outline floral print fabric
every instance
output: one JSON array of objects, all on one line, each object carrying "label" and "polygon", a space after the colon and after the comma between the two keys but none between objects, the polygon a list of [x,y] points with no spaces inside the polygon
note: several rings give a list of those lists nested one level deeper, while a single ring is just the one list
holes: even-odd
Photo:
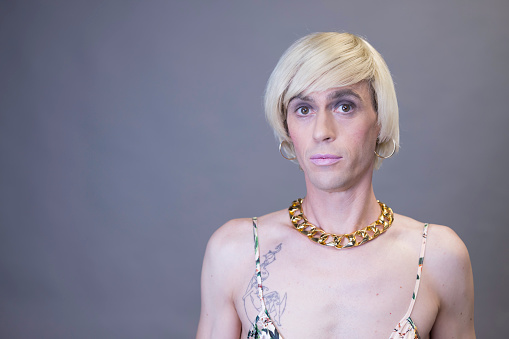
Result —
[{"label": "floral print fabric", "polygon": [[255,248],[256,270],[256,276],[258,287],[258,296],[260,300],[261,306],[261,311],[257,316],[254,323],[252,329],[248,333],[247,339],[262,339],[283,338],[279,334],[267,310],[263,296],[263,290],[261,273],[260,262],[260,257],[258,240],[257,229],[257,219],[253,217],[253,228]]},{"label": "floral print fabric", "polygon": [[413,309],[416,299],[420,283],[425,251],[427,236],[428,228],[428,224],[425,224],[423,229],[422,236],[422,242],[420,254],[419,259],[416,281],[410,305],[404,317],[398,323],[389,339],[395,339],[399,338],[410,339],[419,339],[420,337],[418,333],[417,328],[411,317],[411,313]]}]

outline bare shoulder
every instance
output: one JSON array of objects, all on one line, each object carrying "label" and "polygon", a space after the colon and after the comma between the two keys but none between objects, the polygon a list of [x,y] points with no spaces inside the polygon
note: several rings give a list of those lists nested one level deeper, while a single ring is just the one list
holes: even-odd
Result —
[{"label": "bare shoulder", "polygon": [[[209,240],[208,247],[227,254],[249,244],[251,249],[253,242],[253,218],[241,218],[239,219],[233,219],[229,221],[216,230]],[[280,210],[256,218],[257,220],[258,229],[262,229],[270,227],[272,229],[277,229],[285,226],[289,222],[288,213],[286,210]]]},{"label": "bare shoulder", "polygon": [[444,274],[457,273],[458,270],[464,269],[465,265],[470,266],[470,261],[468,251],[464,243],[456,233],[451,228],[442,225],[430,224],[428,230],[428,241],[426,253],[426,260],[428,265],[437,270],[437,273]]},{"label": "bare shoulder", "polygon": [[[451,323],[461,323],[464,328],[473,328],[473,280],[471,264],[469,254],[466,246],[454,230],[446,226],[434,224],[430,224],[428,228],[423,270],[430,287],[436,295],[439,308],[439,313],[435,327],[441,330],[435,330],[436,333],[443,333],[444,328],[451,330]],[[455,314],[461,315],[455,318]],[[445,326],[446,323],[450,325]]]},{"label": "bare shoulder", "polygon": [[[232,273],[237,269],[251,268],[254,255],[253,224],[252,218],[231,219],[215,231],[208,242],[204,261],[219,270],[227,266]],[[278,211],[257,218],[258,229],[263,232],[268,228],[277,232],[288,218],[284,219],[282,211]]]},{"label": "bare shoulder", "polygon": [[205,260],[212,264],[216,264],[220,266],[226,266],[230,267],[235,266],[242,261],[242,257],[253,251],[246,251],[246,247],[252,248],[252,220],[248,218],[244,218],[240,219],[234,219],[229,221],[216,230],[211,237],[208,242],[205,256]]},{"label": "bare shoulder", "polygon": [[[430,281],[433,289],[441,301],[447,301],[447,299],[456,298],[462,293],[466,294],[468,289],[470,289],[472,284],[472,270],[468,250],[464,243],[456,233],[450,227],[434,224],[429,224],[427,232],[426,246],[423,271],[424,269],[426,272],[427,281]],[[415,234],[420,229],[422,233],[424,223],[420,222],[408,217],[398,215],[395,219],[399,221],[402,229],[407,231],[411,230],[413,232],[400,232],[403,233],[411,233]]]},{"label": "bare shoulder", "polygon": [[237,337],[241,330],[241,324],[234,305],[234,296],[242,275],[242,266],[246,266],[249,251],[246,247],[249,242],[250,223],[250,219],[236,219],[228,222],[215,231],[208,242],[203,263],[201,281],[201,312],[197,338],[207,338],[216,337],[220,333],[222,337]]},{"label": "bare shoulder", "polygon": [[233,219],[229,221],[220,227],[214,232],[209,241],[208,246],[218,246],[222,247],[235,245],[239,241],[243,241],[247,234],[252,233],[252,229],[251,226],[252,222],[250,218],[242,218],[238,219]]},{"label": "bare shoulder", "polygon": [[464,243],[456,233],[450,228],[445,226],[432,224],[428,230],[426,254],[425,256],[423,270],[427,270],[424,274],[430,279],[430,286],[434,291],[437,297],[439,310],[431,333],[433,337],[446,337],[475,338],[474,321],[474,293],[472,269],[468,250]]},{"label": "bare shoulder", "polygon": [[421,222],[409,217],[399,214],[395,214],[394,217],[394,222],[395,226],[397,224],[400,229],[406,233],[409,231],[418,232],[422,232],[425,223]]},{"label": "bare shoulder", "polygon": [[[457,276],[461,277],[465,270],[470,269],[470,261],[468,251],[465,245],[458,235],[450,227],[434,224],[428,224],[425,260],[425,269],[442,280],[446,275],[450,278]],[[422,232],[424,223],[402,215],[397,215],[395,219],[399,224],[402,231],[408,231],[403,233],[409,233]]]},{"label": "bare shoulder", "polygon": [[276,211],[269,214],[264,215],[258,218],[259,222],[259,228],[263,229],[264,228],[270,227],[274,232],[283,231],[287,230],[290,221],[288,212],[287,208],[282,210]]},{"label": "bare shoulder", "polygon": [[428,273],[431,278],[435,290],[440,298],[442,304],[447,303],[455,303],[460,298],[465,298],[465,296],[474,292],[469,292],[472,288],[472,270],[468,251],[464,243],[456,233],[450,228],[445,226],[433,224],[429,226],[427,241],[427,246],[425,260],[425,266]]},{"label": "bare shoulder", "polygon": [[[214,287],[215,291],[221,290],[225,298],[231,299],[240,289],[244,288],[246,277],[251,277],[255,267],[255,247],[253,233],[253,220],[249,218],[232,219],[220,227],[213,233],[208,242],[204,258],[202,272],[202,286]],[[270,214],[265,216],[259,217],[258,225],[265,230],[269,225],[274,223],[274,214]]]},{"label": "bare shoulder", "polygon": [[[426,246],[423,267],[423,275],[425,279],[426,290],[432,293],[428,299],[437,303],[438,311],[431,333],[431,337],[448,338],[475,338],[474,324],[473,320],[474,314],[474,294],[472,270],[468,251],[464,243],[456,233],[450,227],[434,224],[429,224],[426,239]],[[400,223],[400,234],[415,234],[418,228],[422,229],[424,224],[408,217],[397,215],[394,220]]]},{"label": "bare shoulder", "polygon": [[[443,253],[450,255],[456,255],[463,256],[468,253],[463,242],[460,238],[450,227],[434,224],[428,224],[428,241],[427,248],[432,248],[431,252],[441,251]],[[422,231],[425,223],[406,216],[397,214],[395,218],[396,222],[406,231],[412,230],[415,231]]]}]

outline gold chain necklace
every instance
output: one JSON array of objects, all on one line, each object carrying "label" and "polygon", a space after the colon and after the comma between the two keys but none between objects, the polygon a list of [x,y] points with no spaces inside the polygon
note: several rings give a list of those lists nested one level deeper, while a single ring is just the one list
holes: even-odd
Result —
[{"label": "gold chain necklace", "polygon": [[321,245],[333,247],[337,249],[356,247],[361,245],[377,237],[388,229],[392,224],[394,217],[392,209],[383,203],[377,200],[382,212],[376,221],[364,228],[348,234],[339,235],[325,232],[324,230],[314,225],[308,221],[303,212],[302,207],[303,199],[299,198],[293,202],[289,208],[290,219],[296,230],[307,236],[311,240]]}]

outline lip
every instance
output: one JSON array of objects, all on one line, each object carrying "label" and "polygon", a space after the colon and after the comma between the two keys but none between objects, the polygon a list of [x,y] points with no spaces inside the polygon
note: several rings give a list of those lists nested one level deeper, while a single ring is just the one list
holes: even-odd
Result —
[{"label": "lip", "polygon": [[330,154],[315,154],[310,157],[310,161],[314,164],[318,166],[328,166],[336,163],[343,158],[341,157],[336,155]]}]

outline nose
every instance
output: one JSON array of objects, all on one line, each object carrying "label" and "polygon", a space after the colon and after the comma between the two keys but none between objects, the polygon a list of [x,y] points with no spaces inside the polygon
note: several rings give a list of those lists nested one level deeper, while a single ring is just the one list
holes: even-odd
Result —
[{"label": "nose", "polygon": [[313,138],[318,142],[327,141],[331,141],[335,140],[336,136],[336,130],[334,122],[334,118],[333,113],[326,110],[322,110],[316,115],[314,128],[313,133]]}]

